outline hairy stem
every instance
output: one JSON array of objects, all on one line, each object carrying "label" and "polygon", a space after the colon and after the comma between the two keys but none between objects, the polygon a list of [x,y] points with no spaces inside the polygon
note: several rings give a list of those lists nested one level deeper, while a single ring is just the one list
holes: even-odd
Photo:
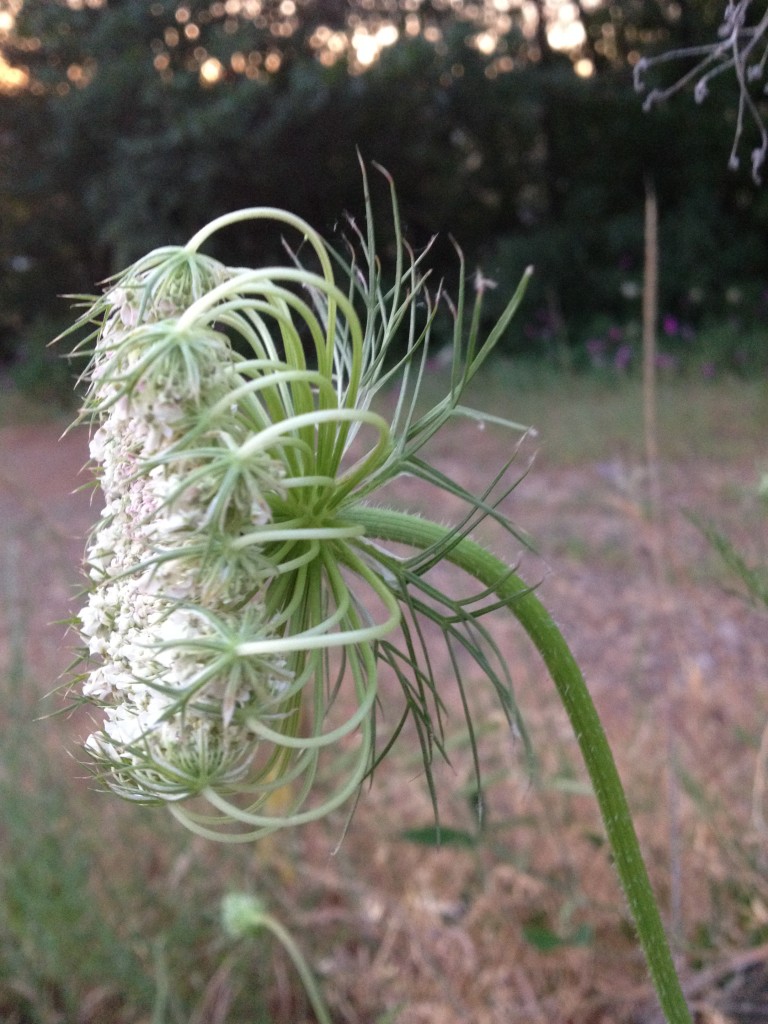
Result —
[{"label": "hairy stem", "polygon": [[[445,554],[446,559],[495,592],[517,619],[542,656],[570,720],[590,777],[618,872],[652,979],[668,1024],[688,1024],[692,1022],[674,965],[657,904],[645,866],[626,797],[606,735],[580,669],[559,629],[541,602],[518,575],[512,573],[500,559],[470,539],[461,538]],[[445,542],[451,530],[410,514],[370,507],[345,510],[345,519],[364,526],[368,536],[387,542],[402,543],[423,549]]]}]

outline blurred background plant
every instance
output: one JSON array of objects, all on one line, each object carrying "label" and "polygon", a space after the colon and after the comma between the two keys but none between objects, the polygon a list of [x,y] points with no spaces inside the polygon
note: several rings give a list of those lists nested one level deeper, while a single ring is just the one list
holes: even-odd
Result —
[{"label": "blurred background plant", "polygon": [[[722,7],[721,20],[714,38],[691,45],[690,41],[671,47],[662,53],[642,57],[636,62],[634,76],[637,92],[647,92],[644,107],[649,110],[689,86],[697,103],[704,103],[715,80],[719,86],[723,75],[735,82],[738,97],[729,166],[735,171],[741,166],[742,144],[751,141],[751,165],[753,181],[761,184],[763,167],[768,153],[768,134],[763,117],[762,98],[765,94],[766,40],[768,33],[768,14],[751,0],[728,0]],[[653,78],[661,65],[671,65],[679,67],[678,77],[649,87],[648,78]]]}]

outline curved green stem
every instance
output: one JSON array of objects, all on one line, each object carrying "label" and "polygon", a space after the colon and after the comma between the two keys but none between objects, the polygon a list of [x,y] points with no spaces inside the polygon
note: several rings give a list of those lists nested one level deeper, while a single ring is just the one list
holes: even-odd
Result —
[{"label": "curved green stem", "polygon": [[272,932],[275,937],[279,940],[290,956],[299,974],[306,993],[319,1024],[332,1024],[330,1016],[314,977],[298,946],[289,932],[279,921],[265,912],[262,916],[261,924]]},{"label": "curved green stem", "polygon": [[316,980],[304,956],[290,933],[281,922],[264,909],[260,901],[246,894],[230,894],[224,901],[222,908],[225,928],[229,933],[236,937],[253,934],[262,928],[268,929],[282,945],[290,957],[300,977],[306,993],[319,1024],[332,1024],[330,1014],[321,994]]},{"label": "curved green stem", "polygon": [[[515,616],[542,656],[570,720],[590,777],[618,872],[652,979],[668,1024],[691,1024],[692,1019],[684,998],[642,855],[625,794],[606,735],[580,669],[559,629],[541,602],[523,580],[494,555],[470,539],[460,538],[448,548],[444,557],[496,593]],[[402,543],[421,549],[444,544],[451,534],[449,529],[410,514],[370,507],[345,510],[345,521],[363,525],[368,536],[387,542]]]}]

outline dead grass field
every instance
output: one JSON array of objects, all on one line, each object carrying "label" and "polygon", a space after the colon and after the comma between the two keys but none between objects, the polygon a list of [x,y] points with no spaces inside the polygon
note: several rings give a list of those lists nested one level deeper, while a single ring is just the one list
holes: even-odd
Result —
[{"label": "dead grass field", "polygon": [[[765,392],[733,384],[716,399],[678,388],[662,396],[663,494],[659,534],[649,513],[635,392],[619,396],[603,386],[577,400],[523,392],[515,417],[538,425],[540,438],[524,442],[516,466],[532,468],[503,506],[534,541],[538,552],[506,551],[554,613],[581,664],[617,755],[652,878],[668,919],[685,986],[700,1024],[768,1022],[768,832],[752,801],[763,782],[758,757],[768,716],[768,618],[742,600],[713,552],[685,515],[689,511],[714,519],[754,561],[768,564],[768,515],[756,485],[767,468]],[[320,977],[335,1020],[352,1024],[651,1024],[657,1020],[574,740],[538,658],[509,617],[498,617],[493,632],[506,655],[537,759],[532,772],[480,679],[467,679],[482,729],[486,811],[481,829],[472,810],[475,792],[466,732],[446,661],[446,734],[452,764],[437,768],[442,822],[454,840],[436,849],[419,830],[432,824],[432,811],[414,736],[408,732],[362,794],[341,847],[344,813],[244,852],[225,850],[185,837],[172,854],[152,839],[160,811],[131,811],[147,887],[162,885],[179,900],[209,897],[223,884],[260,889],[295,930]],[[71,493],[87,454],[82,430],[57,443],[63,424],[39,423],[0,430],[0,478],[6,655],[20,660],[36,700],[51,688],[69,660],[58,621],[72,610],[79,555],[91,515],[87,492]],[[89,793],[63,750],[82,723],[55,718],[36,725],[41,752],[76,791],[108,847],[94,859],[93,885],[120,860],[106,828],[124,829],[110,798]],[[464,422],[445,432],[431,450],[435,461],[478,492],[510,453],[508,435]],[[271,1021],[298,1024],[309,1017],[287,962],[278,953],[263,967]],[[254,1020],[236,1013],[235,972],[225,959],[217,976],[200,980],[195,1024]],[[151,1020],[114,1009],[120,998],[89,992],[76,1019],[85,1023]],[[418,484],[404,480],[395,500],[432,513]],[[398,716],[387,707],[400,696],[391,680],[382,679],[382,735]],[[196,863],[207,875],[209,888],[192,898],[184,887]],[[494,407],[505,403],[504,383],[488,385]],[[654,571],[653,553],[662,536],[663,574]]]}]

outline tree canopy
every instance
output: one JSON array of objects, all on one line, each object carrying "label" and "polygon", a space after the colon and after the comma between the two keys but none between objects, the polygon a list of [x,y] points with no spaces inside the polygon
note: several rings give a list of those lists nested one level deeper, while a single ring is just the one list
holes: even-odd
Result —
[{"label": "tree canopy", "polygon": [[[499,302],[530,262],[537,270],[525,313],[509,332],[509,351],[577,351],[612,329],[626,331],[638,317],[644,181],[653,179],[662,208],[662,308],[678,322],[698,328],[708,316],[732,315],[737,292],[740,315],[761,318],[767,257],[766,200],[746,175],[726,170],[738,94],[725,83],[719,101],[699,108],[683,101],[646,114],[632,88],[632,68],[642,56],[712,37],[721,15],[719,0],[554,5],[537,0],[460,3],[443,0],[364,0],[351,6],[330,0],[244,0],[171,2],[135,0],[29,0],[5,6],[3,53],[13,81],[0,96],[0,349],[16,360],[40,337],[49,337],[66,308],[58,295],[83,292],[153,246],[182,242],[205,221],[232,208],[260,204],[288,207],[340,241],[345,217],[359,217],[363,197],[357,156],[385,167],[396,181],[408,236],[417,247],[440,235],[432,253],[437,275],[455,273],[454,241],[498,286]],[[221,255],[231,262],[276,254],[280,239],[232,232]]]}]

